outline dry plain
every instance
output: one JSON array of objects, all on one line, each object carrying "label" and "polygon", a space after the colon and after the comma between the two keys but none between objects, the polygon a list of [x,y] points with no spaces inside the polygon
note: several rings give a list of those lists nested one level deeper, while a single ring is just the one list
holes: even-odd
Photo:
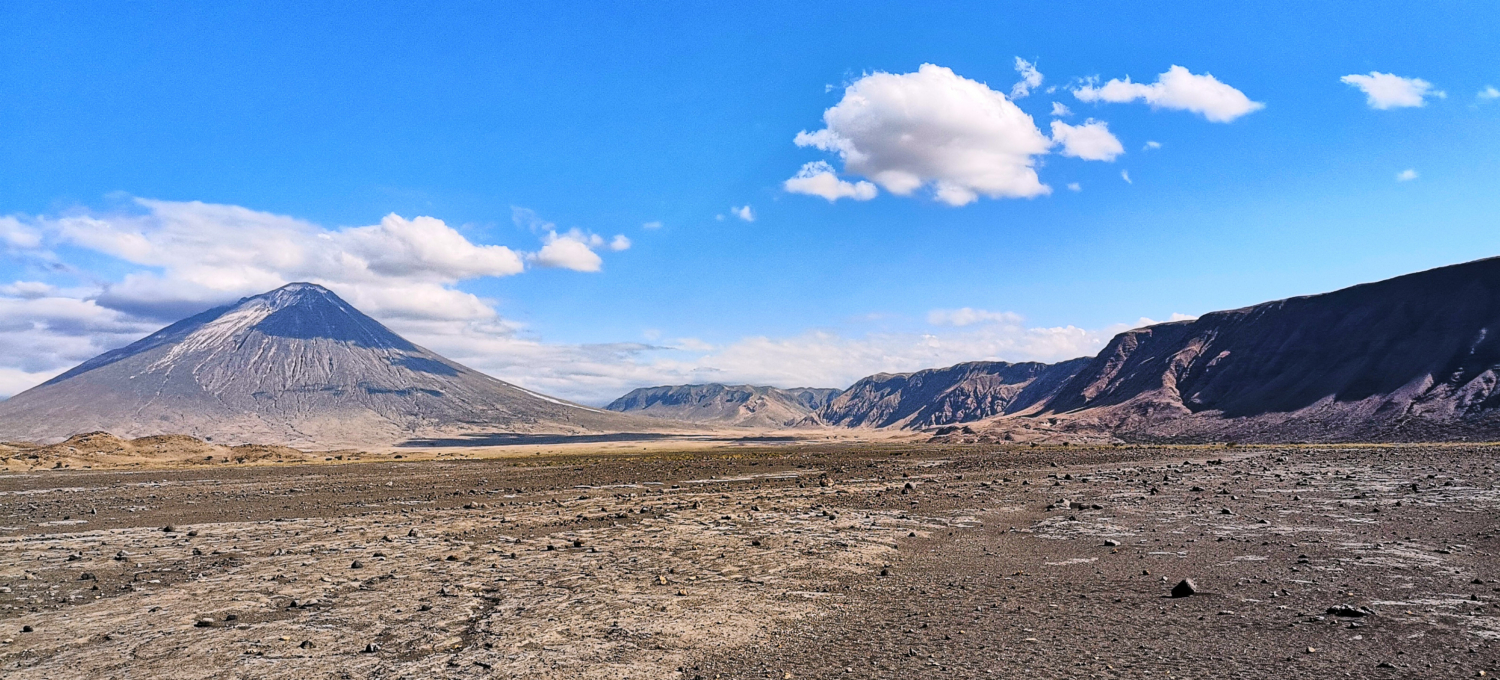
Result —
[{"label": "dry plain", "polygon": [[[466,459],[475,449],[418,452],[423,457],[287,455],[114,469],[28,467],[0,475],[0,675],[9,678],[482,678],[1475,677],[1500,667],[1498,447],[1481,445],[1158,447],[1043,447],[947,446],[888,441],[623,448],[577,447]],[[1169,592],[1184,577],[1194,580],[1198,593],[1174,599]]]}]

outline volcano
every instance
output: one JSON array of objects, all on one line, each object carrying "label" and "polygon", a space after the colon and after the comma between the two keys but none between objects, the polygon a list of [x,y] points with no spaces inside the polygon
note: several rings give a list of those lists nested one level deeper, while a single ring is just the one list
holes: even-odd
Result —
[{"label": "volcano", "polygon": [[320,285],[295,283],[184,319],[130,345],[100,355],[40,385],[0,403],[0,439],[52,442],[81,432],[104,431],[126,437],[182,433],[223,443],[246,442],[323,446],[389,444],[419,437],[486,432],[581,434],[639,429],[643,423],[633,418],[548,397],[490,377],[409,342]]}]

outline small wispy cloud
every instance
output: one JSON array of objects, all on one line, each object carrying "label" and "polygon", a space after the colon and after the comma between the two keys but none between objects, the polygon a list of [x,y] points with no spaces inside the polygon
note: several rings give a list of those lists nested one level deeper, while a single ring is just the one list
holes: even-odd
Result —
[{"label": "small wispy cloud", "polygon": [[755,216],[750,205],[746,205],[739,207],[731,207],[730,212],[737,218],[746,222],[755,222]]},{"label": "small wispy cloud", "polygon": [[1011,99],[1019,99],[1029,96],[1032,90],[1040,86],[1045,78],[1036,68],[1034,63],[1026,61],[1020,57],[1015,57],[1015,70],[1021,75],[1022,80],[1014,85],[1010,93]]},{"label": "small wispy cloud", "polygon": [[1491,85],[1487,85],[1477,93],[1477,97],[1482,100],[1491,100],[1500,99],[1500,90]]},{"label": "small wispy cloud", "polygon": [[660,221],[649,221],[642,224],[642,228],[649,230],[654,230],[662,228],[665,225]]},{"label": "small wispy cloud", "polygon": [[1419,78],[1410,78],[1398,76],[1394,74],[1372,71],[1368,75],[1354,74],[1343,76],[1340,81],[1357,88],[1367,95],[1367,105],[1374,109],[1383,110],[1398,108],[1424,107],[1428,97],[1445,98],[1446,92],[1433,89],[1432,83]]},{"label": "small wispy cloud", "polygon": [[1128,172],[1123,170],[1121,172],[1121,176],[1124,181],[1129,184],[1134,184]]},{"label": "small wispy cloud", "polygon": [[1417,179],[1419,176],[1418,172],[1413,169],[1408,168],[1396,174],[1396,180],[1399,182],[1404,182]]},{"label": "small wispy cloud", "polygon": [[1143,147],[1143,150],[1151,150],[1160,149],[1162,146],[1160,142],[1154,141],[1147,141]]},{"label": "small wispy cloud", "polygon": [[1074,182],[1066,185],[1067,189],[1074,192],[1078,192],[1081,191],[1081,186],[1078,182]]}]

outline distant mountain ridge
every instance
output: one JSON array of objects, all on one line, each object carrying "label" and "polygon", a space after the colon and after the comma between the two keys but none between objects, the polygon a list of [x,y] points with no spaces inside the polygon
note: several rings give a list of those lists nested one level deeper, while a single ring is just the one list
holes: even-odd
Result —
[{"label": "distant mountain ridge", "polygon": [[1500,440],[1500,258],[1489,258],[1332,291],[1206,314],[1194,320],[1157,324],[1120,333],[1096,356],[1052,364],[981,361],[899,374],[880,373],[861,379],[800,422],[856,428],[933,429],[962,423],[967,427],[940,435],[951,440],[1021,441],[1082,439],[1128,441],[1365,441]]},{"label": "distant mountain ridge", "polygon": [[1013,363],[994,361],[967,362],[948,367],[897,374],[880,373],[858,381],[817,412],[819,419],[830,426],[921,429],[974,421],[1024,410],[1044,401],[1091,360],[1083,358],[1052,364],[1033,362]]},{"label": "distant mountain ridge", "polygon": [[126,347],[106,352],[38,386],[0,402],[0,439],[49,442],[82,432],[107,431],[123,438],[172,433],[232,441],[310,445],[393,443],[410,437],[470,431],[544,432],[596,432],[638,428],[647,422],[537,394],[478,372],[411,343],[354,308],[327,289],[314,284],[295,283],[184,319]]},{"label": "distant mountain ridge", "polygon": [[606,406],[611,411],[692,422],[742,427],[780,428],[801,424],[841,391],[833,388],[798,388],[784,389],[764,386],[711,384],[648,387],[635,389]]}]

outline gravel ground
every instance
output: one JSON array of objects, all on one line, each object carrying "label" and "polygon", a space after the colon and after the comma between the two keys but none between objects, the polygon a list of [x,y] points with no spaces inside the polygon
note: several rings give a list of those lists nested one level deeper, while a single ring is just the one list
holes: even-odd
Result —
[{"label": "gravel ground", "polygon": [[[171,470],[33,472],[0,476],[0,673],[9,678],[279,677],[794,678],[817,677],[1476,677],[1500,667],[1497,448],[1477,446],[1125,447],[987,447],[839,444],[495,460],[251,465]],[[1181,580],[1192,579],[1195,595],[1170,597]]]}]

